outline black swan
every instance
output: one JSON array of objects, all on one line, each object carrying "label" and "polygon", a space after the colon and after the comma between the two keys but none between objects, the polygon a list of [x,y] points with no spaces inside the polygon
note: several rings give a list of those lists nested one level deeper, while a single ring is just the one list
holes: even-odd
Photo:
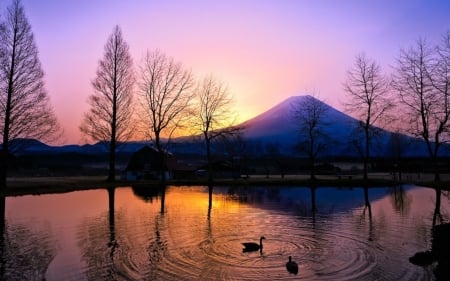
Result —
[{"label": "black swan", "polygon": [[262,240],[267,238],[263,237],[262,235],[260,238],[260,242],[259,244],[252,242],[250,242],[242,243],[243,247],[244,245],[243,252],[250,252],[260,250],[262,250],[263,247]]},{"label": "black swan", "polygon": [[289,260],[286,264],[286,268],[289,273],[296,274],[298,273],[298,266],[296,262],[292,261],[292,257],[290,256],[289,255]]}]

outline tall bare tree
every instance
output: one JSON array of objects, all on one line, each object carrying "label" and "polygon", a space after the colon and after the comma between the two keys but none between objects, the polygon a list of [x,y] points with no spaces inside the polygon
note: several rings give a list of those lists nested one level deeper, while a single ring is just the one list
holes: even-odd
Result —
[{"label": "tall bare tree", "polygon": [[389,82],[387,78],[382,72],[381,68],[375,61],[370,59],[365,54],[361,54],[356,57],[354,65],[347,73],[347,79],[344,83],[344,89],[347,93],[348,102],[345,105],[347,111],[353,113],[359,120],[359,128],[363,133],[363,141],[360,140],[354,141],[362,157],[364,166],[363,176],[366,181],[368,178],[368,166],[371,156],[371,147],[373,140],[377,133],[377,127],[374,125],[380,125],[383,118],[387,116],[388,111],[393,108],[394,104],[388,95]]},{"label": "tall bare tree", "polygon": [[8,159],[10,151],[10,141],[17,138],[33,138],[43,140],[51,140],[56,137],[59,127],[51,106],[49,98],[45,89],[43,80],[44,74],[38,56],[38,51],[30,25],[26,17],[24,9],[19,0],[15,0],[6,10],[5,21],[1,23],[0,35],[0,118],[3,125],[0,129],[3,139],[1,158],[0,186],[6,186],[6,181],[8,166]]},{"label": "tall bare tree", "polygon": [[[440,99],[444,102],[443,108],[449,108],[450,96],[450,31],[447,31],[443,36],[441,41],[436,48],[436,57],[434,65],[434,74],[433,85],[439,93]],[[447,122],[446,135],[450,135],[449,126],[449,120],[444,118],[449,116],[444,114],[442,120]]]},{"label": "tall bare tree", "polygon": [[328,108],[326,104],[317,98],[309,95],[297,100],[292,104],[292,114],[293,120],[297,126],[299,134],[299,139],[297,145],[297,149],[302,153],[306,154],[308,158],[310,167],[310,177],[312,180],[316,179],[315,167],[317,159],[324,150],[329,140],[325,129],[328,123],[325,118]]},{"label": "tall bare tree", "polygon": [[221,82],[217,80],[211,75],[209,75],[199,82],[195,91],[198,98],[198,103],[196,106],[199,111],[195,113],[194,120],[194,126],[202,135],[204,140],[207,159],[208,171],[208,179],[211,184],[213,179],[212,162],[211,147],[213,140],[222,137],[228,137],[238,133],[240,129],[234,125],[235,116],[231,110],[232,98],[228,91],[226,86]]},{"label": "tall bare tree", "polygon": [[146,129],[146,133],[153,142],[158,152],[161,170],[160,175],[161,182],[164,182],[166,178],[164,170],[166,166],[166,149],[173,135],[183,128],[192,113],[191,105],[194,99],[194,80],[191,72],[183,69],[182,65],[159,51],[147,52],[140,67],[140,88],[141,104],[143,109],[142,120]]},{"label": "tall bare tree", "polygon": [[115,26],[113,32],[109,37],[104,49],[104,55],[103,59],[99,61],[96,77],[92,83],[95,92],[89,98],[90,109],[85,115],[82,123],[80,127],[80,131],[95,141],[103,141],[109,145],[109,168],[108,181],[115,181],[116,148],[120,143],[130,139],[134,133],[133,110],[133,93],[134,77],[133,64],[129,49],[127,42],[123,39],[121,30],[119,26]]},{"label": "tall bare tree", "polygon": [[424,140],[429,156],[435,167],[435,180],[439,182],[440,178],[437,161],[439,157],[440,149],[445,140],[449,124],[450,112],[450,95],[445,81],[439,81],[443,76],[444,72],[438,70],[438,66],[442,67],[439,56],[436,56],[436,49],[431,47],[424,39],[419,39],[414,46],[406,50],[401,50],[397,62],[393,79],[393,86],[397,93],[404,113],[404,123],[407,124],[408,132]]}]

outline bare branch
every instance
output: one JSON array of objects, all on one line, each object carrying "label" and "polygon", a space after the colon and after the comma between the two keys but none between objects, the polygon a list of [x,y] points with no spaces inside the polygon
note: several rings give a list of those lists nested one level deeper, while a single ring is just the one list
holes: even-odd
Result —
[{"label": "bare branch", "polygon": [[364,54],[361,54],[356,57],[354,65],[347,73],[347,79],[344,83],[344,89],[347,93],[348,101],[345,105],[347,111],[353,114],[359,121],[358,126],[363,132],[363,141],[356,139],[353,141],[362,157],[364,162],[364,178],[368,179],[368,162],[370,158],[370,149],[377,132],[377,125],[382,127],[384,119],[388,117],[389,111],[395,106],[392,100],[389,96],[389,83],[387,77],[383,74],[379,65],[374,61],[370,59]]},{"label": "bare branch", "polygon": [[[449,50],[448,45],[449,37],[448,35],[443,38],[442,44],[432,49],[424,39],[419,39],[415,45],[407,50],[401,50],[396,66],[392,84],[397,93],[404,110],[404,122],[407,126],[408,132],[416,136],[420,137],[425,141],[428,152],[435,164],[439,154],[439,150],[442,144],[447,141],[449,130],[450,109],[449,82]],[[436,166],[435,176],[435,180],[439,180],[440,176]]]},{"label": "bare branch", "polygon": [[201,133],[204,140],[207,158],[209,180],[212,181],[212,160],[211,149],[212,141],[217,138],[226,138],[239,133],[242,129],[234,125],[235,115],[230,108],[232,104],[232,98],[228,91],[227,87],[220,81],[209,75],[199,82],[198,83],[195,91],[197,94],[197,107],[198,109],[194,116],[192,128],[197,132]]},{"label": "bare branch", "polygon": [[[165,146],[169,143],[172,136],[184,127],[190,117],[191,107],[194,95],[193,89],[194,81],[191,72],[183,69],[180,63],[176,63],[173,59],[158,51],[153,52],[148,52],[144,58],[140,67],[140,79],[139,88],[141,105],[143,110],[141,117],[145,130],[146,135],[151,138],[160,154],[161,161],[164,161]],[[161,170],[161,179],[164,180],[164,174]],[[163,142],[162,138],[166,138],[166,142]]]},{"label": "bare branch", "polygon": [[[45,90],[43,78],[44,74],[38,56],[38,51],[30,25],[25,15],[24,9],[19,0],[15,0],[6,10],[5,21],[0,24],[0,114],[2,125],[0,131],[3,137],[2,157],[6,157],[10,153],[9,142],[17,138],[31,138],[50,141],[59,137],[60,128],[52,109],[49,98]],[[1,180],[5,185],[7,165],[3,160]]]}]

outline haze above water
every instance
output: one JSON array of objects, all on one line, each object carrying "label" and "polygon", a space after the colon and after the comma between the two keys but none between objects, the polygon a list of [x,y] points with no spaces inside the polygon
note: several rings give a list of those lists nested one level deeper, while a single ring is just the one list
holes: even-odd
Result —
[{"label": "haze above water", "polygon": [[[433,280],[433,270],[412,265],[407,259],[416,252],[431,248],[431,231],[435,200],[435,190],[417,187],[379,188],[369,189],[372,216],[364,206],[364,192],[362,188],[345,189],[317,188],[315,195],[316,213],[311,212],[311,188],[280,187],[272,188],[257,187],[245,188],[215,187],[210,208],[207,186],[193,187],[167,187],[163,197],[161,192],[149,192],[149,189],[118,188],[111,192],[103,189],[50,195],[6,197],[4,233],[1,243],[2,280],[54,280],[294,280]],[[266,237],[262,252],[243,253],[241,242],[257,242],[262,234]],[[285,267],[289,255],[299,264],[299,275],[289,275]],[[442,197],[441,213],[446,219],[450,213],[450,201],[445,193]]]}]

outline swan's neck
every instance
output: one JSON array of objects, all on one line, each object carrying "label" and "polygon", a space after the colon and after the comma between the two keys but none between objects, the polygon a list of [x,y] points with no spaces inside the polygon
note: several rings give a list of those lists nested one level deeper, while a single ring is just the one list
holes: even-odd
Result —
[{"label": "swan's neck", "polygon": [[260,239],[260,248],[264,247],[263,246],[262,240],[264,239]]}]

